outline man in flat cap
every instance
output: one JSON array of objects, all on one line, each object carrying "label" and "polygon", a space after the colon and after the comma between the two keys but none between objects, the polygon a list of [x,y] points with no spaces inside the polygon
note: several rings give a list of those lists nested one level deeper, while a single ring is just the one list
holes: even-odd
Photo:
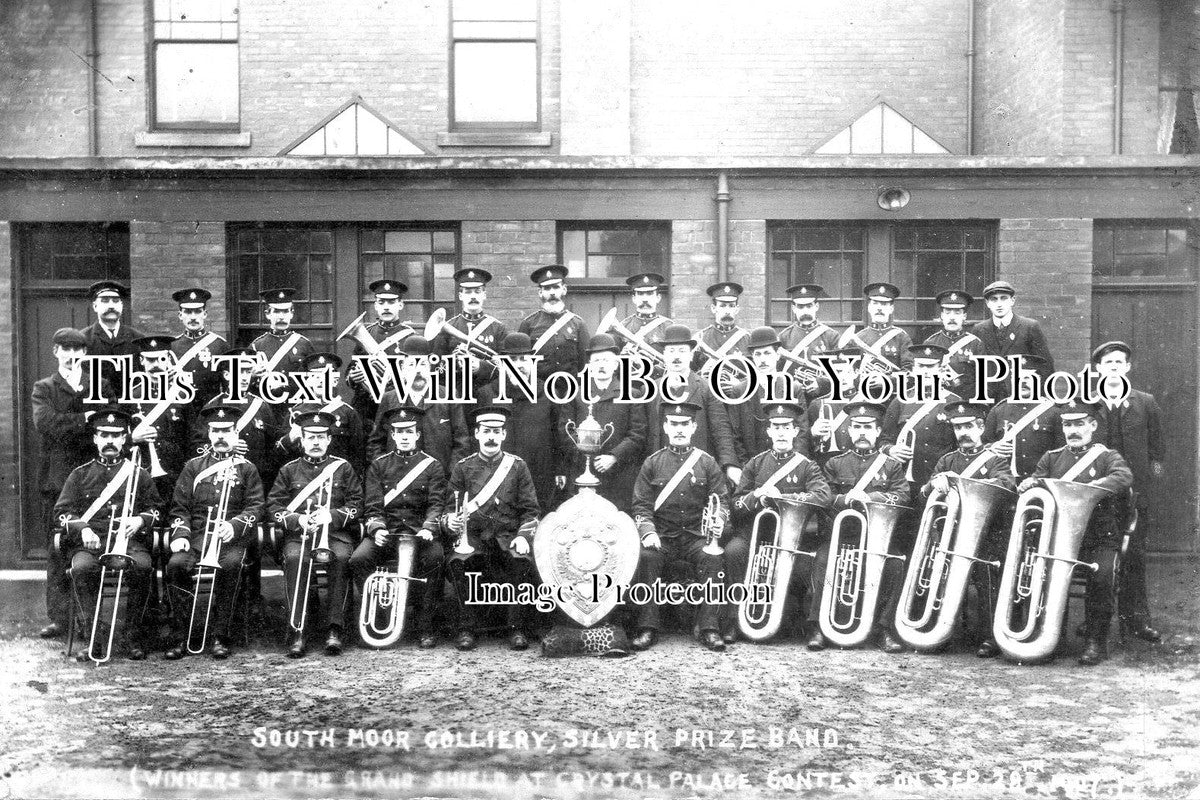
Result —
[{"label": "man in flat cap", "polygon": [[1153,524],[1153,509],[1149,501],[1151,485],[1161,479],[1164,472],[1165,446],[1159,405],[1153,395],[1131,387],[1125,400],[1118,400],[1131,368],[1132,348],[1123,341],[1110,341],[1100,345],[1092,351],[1091,362],[1103,379],[1101,387],[1103,399],[1096,405],[1098,426],[1096,440],[1121,453],[1133,473],[1138,527],[1122,560],[1121,589],[1119,598],[1121,623],[1127,631],[1147,641],[1156,642],[1162,637],[1151,625],[1146,590],[1144,555],[1148,524]]},{"label": "man in flat cap", "polygon": [[[446,321],[442,331],[432,340],[434,352],[443,357],[454,352],[470,352],[476,356],[472,363],[473,370],[472,381],[478,405],[487,405],[479,399],[479,389],[494,381],[497,366],[482,357],[485,348],[496,352],[509,333],[505,324],[485,311],[488,284],[494,279],[491,273],[478,267],[459,269],[454,275],[461,312]],[[461,336],[453,335],[446,327],[456,330]]]},{"label": "man in flat cap", "polygon": [[625,280],[631,291],[631,302],[635,311],[623,319],[621,323],[624,328],[634,335],[637,341],[627,341],[623,349],[624,353],[636,354],[644,350],[644,346],[652,346],[661,339],[666,326],[673,321],[657,312],[666,286],[665,278],[661,274],[650,272],[633,275]]},{"label": "man in flat cap", "polygon": [[305,360],[315,350],[308,337],[292,329],[295,312],[296,288],[282,287],[260,292],[265,317],[269,325],[269,329],[254,339],[250,346],[257,356],[255,378],[260,379],[265,373],[278,372],[291,375],[305,371]]},{"label": "man in flat cap", "polygon": [[709,309],[714,322],[700,330],[696,336],[698,344],[693,363],[693,370],[699,373],[702,378],[707,378],[709,372],[722,357],[746,354],[745,346],[749,332],[736,324],[740,308],[740,297],[745,290],[740,284],[733,282],[711,284],[705,291],[711,299]]},{"label": "man in flat cap", "polygon": [[[667,402],[662,407],[662,429],[666,445],[646,459],[636,478],[633,497],[633,513],[642,545],[636,580],[649,586],[661,580],[667,562],[686,561],[693,567],[695,583],[722,584],[727,570],[724,555],[704,551],[710,542],[705,539],[706,534],[718,541],[727,523],[730,510],[730,494],[726,477],[713,457],[692,444],[702,409],[698,404],[686,402]],[[721,605],[701,601],[697,606],[694,634],[699,643],[710,650],[723,651],[726,645],[719,632]],[[634,650],[646,650],[656,642],[661,625],[661,609],[657,603],[651,602],[637,607],[635,625],[638,630],[631,643]],[[720,510],[711,521],[712,530],[704,531],[703,519],[714,495]]]},{"label": "man in flat cap", "polygon": [[179,289],[172,294],[172,298],[179,306],[178,316],[183,326],[183,332],[172,341],[170,348],[175,357],[174,371],[190,375],[195,392],[195,399],[186,405],[185,414],[189,429],[196,420],[199,410],[222,390],[220,375],[213,362],[213,357],[224,354],[229,348],[225,339],[218,334],[207,329],[208,316],[207,303],[212,297],[209,291],[199,287]]},{"label": "man in flat cap", "polygon": [[944,385],[960,397],[970,400],[975,394],[975,371],[973,357],[984,353],[985,347],[981,340],[966,329],[967,312],[975,298],[963,290],[951,289],[939,293],[934,300],[938,304],[941,329],[926,339],[924,343],[943,347],[948,350],[943,363]]},{"label": "man in flat cap", "polygon": [[335,390],[334,396],[326,402],[303,402],[295,405],[292,411],[292,421],[286,434],[280,438],[277,445],[282,451],[282,459],[286,461],[301,455],[303,447],[302,433],[294,420],[299,417],[317,411],[330,415],[333,420],[331,431],[332,439],[329,449],[331,455],[349,462],[356,474],[363,474],[367,461],[363,423],[356,410],[336,391],[342,359],[332,352],[314,352],[305,359],[305,367],[309,373],[316,375],[327,373],[330,381]]},{"label": "man in flat cap", "polygon": [[853,336],[854,341],[864,348],[864,368],[869,370],[886,363],[900,370],[909,370],[912,364],[909,349],[912,343],[908,333],[893,324],[896,300],[900,297],[900,289],[891,283],[877,282],[866,285],[863,291],[866,302],[867,327]]},{"label": "man in flat cap", "polygon": [[531,281],[537,285],[541,308],[523,319],[517,329],[530,337],[534,353],[543,357],[540,370],[543,381],[555,372],[564,371],[574,375],[579,373],[586,361],[586,344],[590,337],[585,322],[577,315],[565,306],[567,268],[557,264],[540,268],[531,273]]},{"label": "man in flat cap", "polygon": [[1080,400],[1073,400],[1063,405],[1060,412],[1066,446],[1043,454],[1031,476],[1019,484],[1018,491],[1023,493],[1037,486],[1045,478],[1073,481],[1104,489],[1110,492],[1096,506],[1091,515],[1078,555],[1080,561],[1099,564],[1097,571],[1085,570],[1087,585],[1085,601],[1085,632],[1087,643],[1078,663],[1087,666],[1094,666],[1107,658],[1107,637],[1113,611],[1113,593],[1122,535],[1117,519],[1116,508],[1133,484],[1133,474],[1121,454],[1093,440],[1098,428],[1096,407]]},{"label": "man in flat cap", "polygon": [[[399,354],[402,340],[416,332],[409,324],[401,320],[404,307],[404,296],[408,291],[408,286],[399,280],[384,278],[369,283],[368,290],[374,297],[373,309],[376,319],[364,327],[364,332],[375,344],[375,351],[381,357]],[[378,411],[378,403],[369,390],[361,362],[361,358],[369,354],[365,346],[356,337],[354,351],[346,373],[347,383],[354,394],[350,404],[359,415],[367,435],[371,433]],[[380,385],[385,386],[391,372],[383,360],[377,360],[371,363]]]},{"label": "man in flat cap", "polygon": [[[1029,354],[1039,357],[1044,377],[1054,372],[1054,359],[1038,322],[1034,319],[1017,315],[1013,312],[1015,291],[1011,283],[999,279],[984,288],[983,296],[990,312],[989,319],[975,323],[971,330],[983,343],[985,351],[988,355],[1006,356]],[[996,402],[1008,396],[1010,380],[989,383],[987,390],[989,399]]]},{"label": "man in flat cap", "polygon": [[826,293],[819,284],[796,284],[786,290],[790,301],[792,314],[795,321],[781,332],[779,337],[784,349],[802,362],[789,361],[788,371],[794,372],[805,384],[807,399],[811,399],[826,393],[829,388],[829,381],[825,372],[813,357],[839,347],[839,334],[827,324],[819,321],[820,299]]}]

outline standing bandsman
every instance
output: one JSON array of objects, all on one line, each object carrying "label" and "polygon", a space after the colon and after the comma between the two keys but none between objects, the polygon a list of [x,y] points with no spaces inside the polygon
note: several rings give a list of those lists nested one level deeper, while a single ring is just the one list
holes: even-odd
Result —
[{"label": "standing bandsman", "polygon": [[564,371],[574,375],[579,373],[586,361],[586,346],[589,336],[585,323],[578,315],[567,309],[565,303],[567,269],[561,265],[550,265],[535,270],[531,275],[531,281],[537,285],[541,308],[523,319],[518,328],[519,332],[527,334],[533,343],[533,353],[543,356],[540,371],[543,380],[557,371]]},{"label": "standing bandsman", "polygon": [[[833,383],[829,383],[830,391],[810,400],[807,406],[810,436],[808,453],[823,466],[832,455],[853,448],[847,407],[852,403],[868,402],[861,389],[864,375],[857,367],[861,363],[862,351],[860,347],[851,346],[826,352],[838,381],[842,399],[834,400],[832,391]],[[883,442],[891,441],[889,430],[883,429]]]},{"label": "standing bandsman", "polygon": [[867,284],[863,291],[866,302],[868,326],[853,337],[865,349],[863,369],[872,369],[872,362],[879,363],[884,361],[901,370],[911,369],[912,362],[909,350],[912,344],[908,333],[893,324],[896,300],[901,296],[899,288],[885,281]]},{"label": "standing bandsman", "polygon": [[[206,404],[205,408],[223,406],[235,409],[237,414],[234,425],[234,453],[255,465],[265,486],[272,482],[278,466],[273,446],[283,434],[276,411],[279,407],[269,403],[251,390],[251,374],[255,356],[250,348],[239,348],[226,352],[219,372],[223,389]],[[202,454],[209,449],[209,425],[202,412],[192,427],[190,453]],[[241,367],[235,371],[231,358],[241,359]],[[238,383],[237,392],[232,392],[227,389],[235,379]]]},{"label": "standing bandsman", "polygon": [[[339,655],[343,646],[342,636],[349,583],[349,563],[357,538],[357,526],[352,524],[361,516],[363,487],[348,461],[330,456],[331,431],[336,421],[331,414],[318,411],[299,416],[294,422],[301,430],[302,456],[287,463],[280,470],[268,499],[268,511],[285,535],[283,553],[285,585],[290,604],[302,602],[302,598],[292,596],[296,588],[303,547],[311,548],[320,535],[323,527],[328,526],[329,540],[327,600],[319,605],[318,628],[326,632],[325,651],[327,655]],[[288,651],[288,657],[299,658],[306,654],[305,632],[294,635]],[[328,502],[316,503],[319,495]],[[302,532],[307,532],[307,543],[303,541]],[[304,558],[313,558],[311,551]]]},{"label": "standing bandsman", "polygon": [[909,346],[909,356],[912,362],[910,385],[915,389],[913,399],[906,402],[895,396],[888,404],[883,426],[885,444],[881,450],[907,464],[906,473],[914,491],[927,483],[937,460],[954,447],[953,430],[946,425],[945,404],[962,400],[957,394],[941,389],[935,399],[924,399],[916,394],[916,387],[920,386],[930,395],[939,388],[943,361],[948,351],[939,345],[925,344]]},{"label": "standing bandsman", "polygon": [[[1053,357],[1037,320],[1017,315],[1013,311],[1015,290],[1009,281],[998,280],[984,288],[983,296],[990,312],[990,318],[976,323],[970,331],[983,342],[985,352],[990,355],[1007,356],[1026,354],[1037,356],[1043,377],[1054,372]],[[1009,393],[1009,381],[1000,381],[987,384],[988,399],[995,402],[1005,398]]]},{"label": "standing bandsman", "polygon": [[[725,475],[714,458],[692,444],[702,407],[692,402],[667,403],[662,408],[662,427],[667,445],[647,458],[635,480],[633,506],[634,518],[642,544],[636,580],[649,586],[661,579],[666,563],[684,560],[694,566],[696,583],[723,584],[726,568],[724,555],[707,553],[702,522],[711,496],[716,495],[720,508],[709,535],[719,540],[728,520],[730,509],[730,493]],[[723,651],[726,646],[719,632],[721,606],[714,602],[698,602],[694,634],[702,646],[715,651]],[[655,644],[660,626],[661,609],[657,603],[650,602],[638,607],[636,624],[637,632],[631,643],[634,650],[646,650]]]},{"label": "standing bandsman", "polygon": [[[1030,476],[1044,453],[1065,444],[1059,415],[1060,409],[1052,399],[1041,400],[1033,396],[1033,382],[1023,381],[1018,388],[1018,393],[999,402],[989,410],[985,423],[984,440],[998,454],[1010,460],[1010,470],[1018,480]],[[1018,358],[1022,368],[1029,371],[1040,371],[1045,365],[1038,355],[1023,354]]]},{"label": "standing bandsman", "polygon": [[[881,452],[878,447],[885,408],[879,404],[855,402],[846,407],[852,448],[829,459],[824,468],[834,496],[830,514],[834,515],[854,504],[869,502],[893,504],[905,504],[909,496],[909,488],[905,478],[905,464]],[[893,625],[898,593],[903,575],[901,560],[888,558],[884,567],[878,601],[879,605],[876,623],[881,648],[889,654],[904,651],[904,646],[895,636]],[[893,535],[889,549],[890,554],[901,555],[911,552],[911,538]],[[820,649],[824,644],[823,636],[818,646],[811,649]]]},{"label": "standing bandsman", "polygon": [[[920,488],[919,497],[922,510],[931,493],[946,494],[949,489],[948,474],[992,484],[1009,491],[1015,490],[1016,480],[1009,468],[1009,460],[984,446],[982,440],[987,407],[956,401],[946,406],[946,420],[953,432],[958,447],[938,459],[928,483]],[[976,633],[981,642],[976,654],[980,659],[993,657],[1000,652],[992,636],[992,623],[999,587],[994,568],[977,560],[970,567],[971,583],[975,586],[977,596]],[[983,561],[1002,561],[1005,556],[1009,526],[1003,525],[1003,514],[994,519],[989,530],[985,531],[976,557]]]},{"label": "standing bandsman", "polygon": [[796,403],[804,413],[796,420],[797,432],[795,447],[807,456],[809,443],[809,428],[804,386],[801,380],[783,370],[780,361],[781,343],[773,327],[763,326],[754,330],[747,339],[746,347],[757,376],[758,388],[741,404],[728,407],[737,458],[742,463],[771,448],[771,441],[762,423],[766,406],[778,403]]},{"label": "standing bandsman", "polygon": [[255,378],[260,378],[267,372],[277,372],[291,374],[305,371],[305,361],[314,348],[307,336],[291,329],[294,317],[296,289],[287,287],[262,291],[260,296],[264,305],[264,313],[270,329],[253,340],[250,347],[256,354],[258,359],[255,370]]},{"label": "standing bandsman", "polygon": [[[67,553],[74,584],[77,610],[84,615],[93,613],[99,591],[101,566],[99,557],[107,543],[101,539],[109,529],[112,515],[121,502],[131,474],[136,483],[132,515],[119,521],[119,528],[129,536],[127,552],[132,560],[125,572],[125,581],[129,594],[123,605],[125,612],[120,642],[131,660],[142,660],[146,656],[144,622],[152,575],[149,532],[160,516],[159,508],[161,501],[147,470],[140,467],[135,471],[132,462],[121,457],[129,439],[130,418],[123,410],[107,409],[95,414],[90,420],[97,457],[74,469],[67,478],[53,512],[64,532],[63,546]],[[108,632],[100,629],[97,640],[107,637]],[[82,661],[89,657],[85,651],[77,657]]]},{"label": "standing bandsman", "polygon": [[984,345],[978,337],[966,330],[967,311],[974,300],[971,295],[962,290],[955,289],[941,292],[934,298],[939,307],[939,318],[942,328],[925,340],[925,344],[937,345],[948,349],[943,364],[945,387],[959,396],[969,401],[975,396],[975,369],[972,357],[985,353]]},{"label": "standing bandsman", "polygon": [[828,392],[830,382],[825,372],[814,359],[817,355],[839,348],[839,335],[834,329],[818,320],[820,298],[826,294],[822,286],[815,284],[796,284],[786,290],[791,302],[791,310],[795,321],[780,333],[780,340],[783,346],[790,354],[807,360],[812,368],[794,370],[805,384],[807,399],[811,400]]},{"label": "standing bandsman", "polygon": [[433,621],[444,583],[442,533],[438,520],[442,514],[446,482],[441,465],[418,447],[421,438],[418,423],[425,411],[412,406],[401,406],[389,411],[380,424],[387,430],[396,449],[375,459],[367,470],[364,483],[366,536],[359,544],[350,559],[350,569],[360,596],[366,580],[382,563],[395,562],[399,536],[408,535],[416,537],[412,576],[425,579],[424,584],[410,585],[410,596],[416,596],[416,629],[421,650],[436,646]]},{"label": "standing bandsman", "polygon": [[212,363],[213,357],[227,352],[229,348],[225,339],[216,333],[206,329],[208,318],[207,303],[211,298],[211,293],[203,288],[195,287],[177,290],[171,297],[179,306],[178,316],[185,330],[171,342],[170,348],[175,357],[174,372],[187,373],[195,390],[195,399],[186,407],[186,419],[189,426],[196,420],[200,409],[221,391],[220,375]]},{"label": "standing bandsman", "polygon": [[715,352],[718,358],[714,359],[698,347],[692,369],[706,378],[721,357],[746,354],[746,343],[749,332],[736,324],[740,308],[740,297],[744,290],[741,285],[733,282],[712,284],[705,291],[711,299],[710,310],[714,322],[699,331],[696,337],[701,344]]},{"label": "standing bandsman", "polygon": [[[82,330],[88,356],[130,356],[126,370],[136,370],[138,350],[135,342],[144,335],[136,328],[122,324],[122,318],[125,302],[130,296],[128,287],[116,281],[104,280],[93,283],[89,288],[92,309],[96,316],[96,322]],[[105,363],[100,369],[103,380],[115,388],[120,385],[117,368]]]},{"label": "standing bandsman", "polygon": [[[333,418],[332,439],[329,450],[331,455],[349,462],[356,474],[361,474],[365,467],[366,460],[363,424],[354,408],[343,400],[337,389],[342,360],[335,353],[317,352],[309,355],[305,361],[305,367],[311,375],[327,374],[335,395],[327,402],[305,402],[296,405],[292,412],[292,420],[317,411],[329,414]],[[282,452],[282,460],[288,460],[300,456],[303,450],[302,433],[293,420],[286,435],[279,439],[277,446]]]},{"label": "standing bandsman", "polygon": [[1070,480],[1105,489],[1112,494],[1099,502],[1092,514],[1080,548],[1079,560],[1099,564],[1097,572],[1086,571],[1085,628],[1087,643],[1078,663],[1087,666],[1096,665],[1107,657],[1107,637],[1112,615],[1116,562],[1122,540],[1114,508],[1133,484],[1133,475],[1121,454],[1094,441],[1098,425],[1096,407],[1079,401],[1071,401],[1063,406],[1060,413],[1066,446],[1043,454],[1031,476],[1019,484],[1018,491],[1022,493],[1036,486],[1044,478]]},{"label": "standing bandsman", "polygon": [[195,582],[193,571],[203,555],[209,516],[215,513],[227,482],[229,491],[225,518],[214,523],[214,535],[221,541],[214,587],[213,620],[211,655],[218,660],[229,656],[230,627],[242,564],[248,542],[265,513],[264,488],[255,465],[235,452],[237,437],[236,424],[241,410],[232,406],[208,405],[201,412],[201,421],[208,426],[209,447],[207,453],[191,459],[186,463],[175,486],[169,518],[170,557],[165,570],[166,582],[171,592],[173,644],[163,655],[168,660],[179,660],[185,653]]},{"label": "standing bandsman", "polygon": [[[136,424],[131,435],[132,444],[141,448],[142,462],[154,476],[158,493],[165,503],[172,496],[176,480],[189,456],[188,449],[190,441],[186,417],[187,404],[175,402],[175,381],[169,378],[165,383],[160,383],[155,377],[170,376],[172,336],[166,334],[142,337],[136,341],[142,371],[150,378],[141,388],[134,386],[129,410]],[[166,395],[161,397],[158,390],[165,385]],[[161,515],[165,516],[167,509],[163,507]],[[161,468],[162,474],[154,473]]]},{"label": "standing bandsman", "polygon": [[[487,295],[487,286],[493,278],[492,274],[480,268],[463,268],[454,273],[461,312],[446,321],[446,325],[460,331],[468,340],[496,352],[510,331],[505,324],[484,311]],[[478,404],[487,405],[479,400],[481,388],[492,382],[496,373],[496,365],[477,357],[472,362],[472,382]],[[443,357],[454,352],[473,352],[468,343],[444,330],[433,339],[433,352]]]},{"label": "standing bandsman", "polygon": [[662,337],[665,327],[673,321],[657,312],[666,286],[664,277],[657,273],[648,272],[631,276],[625,280],[631,291],[631,301],[635,312],[621,321],[622,326],[636,337],[637,342],[627,341],[622,352],[633,354],[639,353],[645,349],[642,345],[654,346]]},{"label": "standing bandsman", "polygon": [[[736,529],[734,537],[725,545],[726,585],[730,586],[743,581],[748,566],[750,536],[754,517],[765,508],[774,508],[784,495],[827,508],[833,497],[822,469],[795,446],[808,419],[803,407],[792,402],[767,405],[763,410],[765,436],[770,442],[769,448],[759,453],[748,461],[734,494],[733,513]],[[825,645],[817,625],[820,607],[820,596],[828,553],[828,542],[810,541],[803,534],[795,549],[818,552],[817,559],[776,552],[775,558],[793,558],[789,592],[802,596],[806,604],[805,618],[809,632],[811,649],[820,649]],[[726,610],[726,618],[722,626],[722,636],[727,643],[735,638],[737,606],[731,604]],[[774,602],[785,602],[782,597]]]},{"label": "standing bandsman", "polygon": [[[1123,401],[1103,399],[1097,406],[1099,428],[1096,439],[1122,454],[1133,473],[1137,503],[1136,508],[1140,525],[1123,557],[1119,612],[1122,625],[1136,636],[1146,641],[1157,642],[1162,636],[1151,626],[1146,591],[1144,552],[1146,539],[1145,521],[1152,519],[1153,511],[1149,503],[1149,486],[1162,477],[1165,454],[1165,440],[1162,434],[1160,410],[1154,395],[1133,388]],[[1093,350],[1091,361],[1104,379],[1104,389],[1114,398],[1118,397],[1130,371],[1132,350],[1124,341],[1109,341]]]},{"label": "standing bandsman", "polygon": [[[524,460],[502,449],[506,438],[507,407],[482,405],[473,412],[474,435],[479,451],[454,464],[447,491],[446,506],[450,511],[442,521],[457,542],[464,539],[471,549],[468,553],[451,552],[447,568],[455,588],[459,611],[459,631],[454,644],[461,651],[475,648],[478,617],[466,573],[481,573],[482,580],[506,583],[514,587],[534,583],[536,572],[532,559],[532,539],[538,523],[539,508],[532,478]],[[530,607],[522,603],[506,606],[510,649],[526,650],[529,642]]]},{"label": "standing bandsman", "polygon": [[[384,278],[370,283],[367,289],[374,294],[374,311],[377,319],[365,326],[366,333],[377,343],[380,357],[398,354],[400,346],[404,339],[415,332],[411,326],[400,319],[404,308],[403,296],[409,291],[407,285],[397,280]],[[356,340],[351,362],[346,374],[347,382],[354,393],[350,404],[359,416],[368,436],[377,416],[379,404],[369,390],[360,357],[366,356],[367,352],[362,343]],[[370,365],[378,377],[380,386],[385,387],[391,372],[384,361],[378,359]]]}]

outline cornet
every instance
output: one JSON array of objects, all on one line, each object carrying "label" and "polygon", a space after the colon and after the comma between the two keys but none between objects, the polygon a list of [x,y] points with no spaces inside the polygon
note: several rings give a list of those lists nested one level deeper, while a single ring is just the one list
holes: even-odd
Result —
[{"label": "cornet", "polygon": [[703,373],[710,368],[716,369],[723,363],[730,372],[731,378],[738,381],[748,379],[749,375],[745,368],[736,361],[722,361],[734,355],[733,353],[722,355],[697,337],[697,350],[707,358],[700,371]]},{"label": "cornet", "polygon": [[703,549],[704,553],[710,555],[720,555],[724,553],[724,548],[720,546],[719,539],[722,532],[720,497],[714,493],[709,495],[705,511],[703,512],[701,524],[701,537],[707,542]]},{"label": "cornet", "polygon": [[834,425],[836,417],[833,407],[828,402],[822,402],[819,414],[819,420],[826,422],[829,426],[829,432],[828,436],[821,444],[822,453],[833,453],[840,449],[837,443]]},{"label": "cornet", "polygon": [[[227,521],[233,477],[233,461],[229,460],[223,476],[217,506],[209,506],[201,550],[201,558],[197,564],[192,606],[186,643],[187,652],[194,655],[203,653],[206,647],[211,616],[216,591],[217,575],[221,567],[219,562],[222,542],[216,531],[220,524]],[[209,591],[202,626],[197,630],[200,591],[206,577],[209,581]]]},{"label": "cornet", "polygon": [[[137,489],[137,483],[140,471],[140,452],[135,448],[130,459],[133,467],[126,482],[119,517],[116,504],[109,504],[110,515],[106,539],[105,551],[99,558],[101,566],[99,585],[88,647],[88,657],[97,664],[105,663],[111,658],[125,571],[133,565],[134,561],[128,553],[129,535],[124,529],[124,523],[132,515]],[[97,651],[97,641],[102,613],[105,580],[109,569],[117,571],[117,581],[108,628],[108,636],[101,649]]]},{"label": "cornet", "polygon": [[451,514],[456,517],[462,515],[462,530],[457,539],[454,546],[454,553],[450,558],[465,559],[474,553],[475,549],[470,543],[468,534],[469,526],[470,512],[465,510],[467,505],[464,493],[455,493],[455,506]]},{"label": "cornet", "polygon": [[426,579],[411,576],[416,544],[411,534],[399,534],[396,566],[393,571],[380,566],[363,584],[359,623],[360,637],[365,645],[378,649],[388,647],[399,640],[403,631],[409,581],[425,583]]}]

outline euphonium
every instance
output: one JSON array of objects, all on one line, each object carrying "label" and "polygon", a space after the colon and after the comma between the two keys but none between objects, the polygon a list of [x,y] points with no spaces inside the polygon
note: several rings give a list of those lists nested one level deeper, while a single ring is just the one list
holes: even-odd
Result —
[{"label": "euphonium", "polygon": [[[222,541],[216,533],[217,527],[223,522],[227,521],[233,477],[233,466],[235,462],[231,456],[223,476],[217,505],[208,509],[201,549],[201,558],[197,564],[192,606],[186,643],[187,651],[192,654],[202,654],[206,646],[212,609],[216,592],[217,571],[221,569],[219,561]],[[205,578],[209,578],[209,591],[202,625],[197,631],[197,621],[201,589]]]},{"label": "euphonium", "polygon": [[[867,501],[862,512],[852,507],[841,511],[834,520],[830,543],[830,556],[827,566],[821,602],[820,628],[826,638],[841,647],[852,647],[867,641],[874,624],[884,566],[888,558],[905,559],[887,552],[898,517],[909,507]],[[843,542],[843,526],[857,525],[856,540]]]},{"label": "euphonium", "polygon": [[394,572],[381,566],[363,584],[359,623],[360,637],[364,644],[374,648],[381,649],[397,643],[403,631],[409,581],[425,582],[425,579],[411,576],[416,545],[413,535],[400,533],[397,545],[397,560]]},{"label": "euphonium", "polygon": [[[739,606],[738,618],[739,630],[751,641],[765,640],[775,635],[782,624],[787,594],[795,557],[799,556],[816,557],[816,552],[797,549],[808,520],[820,506],[785,495],[777,499],[779,510],[764,508],[754,518],[749,548],[749,559],[745,576],[746,598]],[[763,589],[757,587],[770,587],[768,596],[762,596]],[[772,530],[764,530],[769,525]]]},{"label": "euphonium", "polygon": [[[135,562],[128,554],[129,534],[124,531],[123,521],[132,516],[140,468],[140,451],[134,447],[130,461],[133,466],[124,488],[124,494],[118,517],[116,504],[109,504],[110,515],[106,538],[105,551],[99,558],[101,566],[99,585],[88,647],[88,657],[97,664],[104,663],[111,659],[114,637],[119,615],[119,609],[124,573]],[[105,580],[109,569],[117,571],[117,580],[108,627],[108,635],[101,650],[97,651],[97,637],[100,630],[99,624],[102,613]]]},{"label": "euphonium", "polygon": [[895,624],[899,638],[917,650],[932,651],[946,644],[952,636],[967,589],[971,568],[977,562],[999,568],[999,561],[986,561],[976,558],[979,548],[996,513],[1013,493],[1001,487],[956,475],[948,475],[949,491],[945,493],[932,493],[926,503],[896,610]]},{"label": "euphonium", "polygon": [[720,526],[721,508],[719,496],[714,493],[709,495],[705,511],[703,512],[701,524],[701,536],[706,542],[702,552],[711,555],[722,555],[725,549],[719,545],[719,540],[721,533]]},{"label": "euphonium", "polygon": [[1042,479],[1041,485],[1022,493],[1017,501],[993,624],[993,637],[1001,650],[1008,658],[1021,662],[1034,662],[1052,657],[1059,640],[1067,603],[1072,572],[1078,565],[1097,571],[1098,565],[1077,560],[1087,526],[1096,505],[1110,493],[1107,489],[1066,480]]}]

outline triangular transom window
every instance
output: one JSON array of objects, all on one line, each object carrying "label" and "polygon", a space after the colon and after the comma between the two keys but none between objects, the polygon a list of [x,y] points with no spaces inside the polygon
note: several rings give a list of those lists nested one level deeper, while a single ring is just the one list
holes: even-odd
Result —
[{"label": "triangular transom window", "polygon": [[283,151],[280,155],[311,156],[353,155],[364,156],[393,156],[428,155],[429,151],[364,103],[360,98],[353,98]]},{"label": "triangular transom window", "polygon": [[885,102],[878,102],[847,127],[836,134],[815,150],[815,154],[949,154],[948,150]]}]

